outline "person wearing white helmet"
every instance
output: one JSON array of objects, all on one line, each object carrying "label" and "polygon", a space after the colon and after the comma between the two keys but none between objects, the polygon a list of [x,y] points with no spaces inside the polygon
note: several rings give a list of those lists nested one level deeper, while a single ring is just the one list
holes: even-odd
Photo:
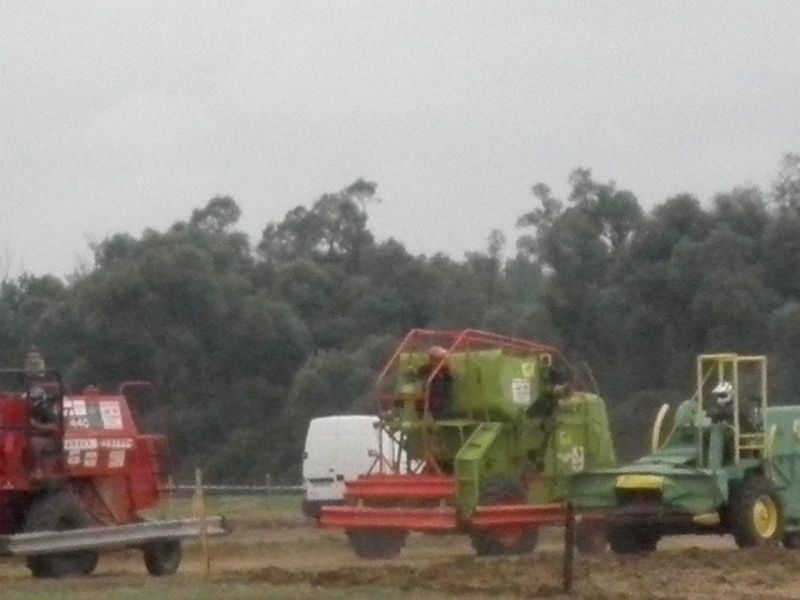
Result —
[{"label": "person wearing white helmet", "polygon": [[717,422],[733,422],[733,394],[734,390],[732,384],[722,379],[713,389],[711,394],[714,400],[714,404],[710,409],[712,421]]}]

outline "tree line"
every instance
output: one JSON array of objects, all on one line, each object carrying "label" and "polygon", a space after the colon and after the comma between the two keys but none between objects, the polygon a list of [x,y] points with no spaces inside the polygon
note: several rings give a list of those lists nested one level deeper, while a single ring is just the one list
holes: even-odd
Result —
[{"label": "tree line", "polygon": [[209,477],[220,481],[257,481],[268,471],[288,481],[297,479],[305,427],[312,416],[371,410],[373,378],[401,336],[410,328],[480,328],[557,345],[580,368],[588,371],[610,406],[619,449],[631,456],[644,449],[644,435],[661,401],[678,401],[691,393],[694,356],[699,352],[726,350],[771,356],[771,390],[776,401],[794,403],[800,375],[800,154],[785,154],[769,190],[749,185],[718,193],[706,204],[690,193],[680,193],[645,211],[632,191],[595,179],[590,169],[578,168],[569,175],[567,196],[559,199],[544,182],[531,186],[532,210],[518,217],[518,239],[511,245],[499,231],[491,232],[483,247],[456,259],[443,255],[412,255],[398,239],[376,240],[368,225],[369,206],[376,201],[377,183],[362,179],[288,212],[281,221],[267,224],[256,244],[237,228],[241,210],[232,197],[216,197],[164,231],[148,229],[138,236],[120,232],[92,245],[93,266],[68,277],[21,275],[0,284],[0,364],[15,367],[30,348],[37,347],[75,389],[91,384],[113,389],[120,380],[150,379],[160,392],[159,419],[170,434],[179,471],[203,464]]}]

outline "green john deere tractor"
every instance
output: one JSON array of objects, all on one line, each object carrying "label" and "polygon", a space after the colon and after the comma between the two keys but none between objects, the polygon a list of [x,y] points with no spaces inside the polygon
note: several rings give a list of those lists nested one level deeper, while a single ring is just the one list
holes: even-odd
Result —
[{"label": "green john deere tractor", "polygon": [[768,406],[767,359],[763,356],[741,356],[734,354],[707,354],[697,358],[697,385],[695,395],[678,407],[671,431],[662,442],[660,432],[667,406],[658,413],[652,433],[652,453],[629,465],[617,469],[593,470],[578,474],[571,480],[571,497],[577,509],[590,515],[605,516],[609,522],[609,540],[612,550],[619,553],[637,553],[654,551],[661,536],[692,533],[732,534],[738,546],[743,547],[781,542],[788,548],[800,548],[800,474],[797,470],[800,439],[800,406]]},{"label": "green john deere tractor", "polygon": [[[469,535],[477,554],[521,554],[534,549],[539,526],[563,522],[569,476],[578,471],[614,466],[615,458],[603,399],[580,389],[576,375],[557,350],[548,346],[473,330],[453,332],[414,330],[407,335],[377,380],[379,427],[393,440],[391,449],[382,448],[370,473],[346,484],[347,505],[322,509],[321,525],[345,529],[357,555],[368,558],[393,556],[399,552],[409,532],[445,533],[460,532]],[[579,548],[589,550],[598,544],[597,536],[588,530],[579,534]]]}]

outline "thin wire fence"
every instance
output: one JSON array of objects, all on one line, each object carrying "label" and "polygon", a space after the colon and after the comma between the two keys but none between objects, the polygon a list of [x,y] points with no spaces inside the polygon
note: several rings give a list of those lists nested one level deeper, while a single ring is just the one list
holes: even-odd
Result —
[{"label": "thin wire fence", "polygon": [[[201,486],[203,493],[208,496],[301,496],[304,492],[304,487],[301,485],[205,485]],[[197,489],[195,485],[178,483],[166,486],[161,490],[177,497],[189,497],[193,495]]]}]

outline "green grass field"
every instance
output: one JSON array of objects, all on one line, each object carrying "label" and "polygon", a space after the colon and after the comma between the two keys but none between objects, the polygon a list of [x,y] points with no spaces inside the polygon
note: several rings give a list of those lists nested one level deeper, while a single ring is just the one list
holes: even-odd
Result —
[{"label": "green grass field", "polygon": [[[301,513],[301,498],[297,496],[205,496],[204,501],[207,515],[222,515],[232,522],[252,527],[257,526],[286,526],[302,524],[307,524]],[[150,518],[170,518],[185,517],[193,515],[196,505],[193,498],[185,497],[167,499],[159,508],[151,511],[146,515]]]}]

